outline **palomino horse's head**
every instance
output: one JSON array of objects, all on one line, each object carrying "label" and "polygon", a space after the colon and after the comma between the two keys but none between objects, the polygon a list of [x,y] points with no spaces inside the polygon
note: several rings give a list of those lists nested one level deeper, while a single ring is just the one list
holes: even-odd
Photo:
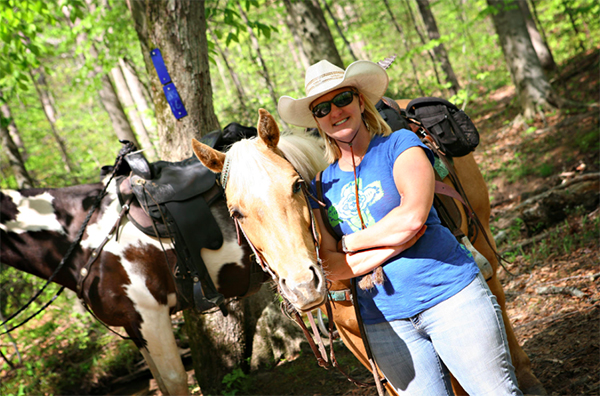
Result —
[{"label": "palomino horse's head", "polygon": [[326,296],[326,282],[318,257],[318,232],[308,204],[305,188],[317,171],[325,167],[321,149],[313,138],[292,135],[280,137],[280,132],[274,119],[267,111],[259,109],[258,138],[240,141],[232,146],[226,155],[194,140],[193,145],[194,152],[203,164],[215,173],[220,173],[230,213],[241,229],[264,265],[274,278],[282,295],[300,311],[310,310],[321,304]]}]

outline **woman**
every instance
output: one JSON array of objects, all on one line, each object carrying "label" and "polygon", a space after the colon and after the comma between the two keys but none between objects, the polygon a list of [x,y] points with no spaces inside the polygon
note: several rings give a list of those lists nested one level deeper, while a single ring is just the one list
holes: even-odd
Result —
[{"label": "woman", "polygon": [[[362,279],[358,301],[368,340],[376,363],[400,395],[452,395],[449,370],[470,395],[520,395],[511,361],[500,307],[481,276],[472,256],[441,223],[433,206],[434,184],[433,153],[409,130],[391,131],[374,106],[388,88],[388,77],[384,69],[372,62],[357,61],[344,70],[324,60],[306,69],[306,97],[297,99],[285,96],[279,99],[278,111],[284,122],[304,127],[316,127],[324,140],[330,166],[322,173],[321,180],[324,201],[327,206],[327,218],[323,218],[315,202],[313,208],[322,233],[321,254],[325,271],[332,280]],[[324,222],[329,222],[336,235],[328,233]],[[384,276],[373,280],[375,269]]]}]

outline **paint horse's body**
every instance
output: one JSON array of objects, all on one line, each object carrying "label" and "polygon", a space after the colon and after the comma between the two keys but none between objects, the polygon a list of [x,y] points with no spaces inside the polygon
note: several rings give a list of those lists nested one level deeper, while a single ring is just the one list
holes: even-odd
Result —
[{"label": "paint horse's body", "polygon": [[[297,185],[299,177],[295,170],[308,165],[309,169],[299,172],[306,181],[311,180],[315,174],[327,165],[322,158],[323,150],[315,145],[296,145],[297,153],[287,147],[286,138],[280,139],[278,127],[270,114],[261,109],[258,125],[259,138],[252,144],[239,142],[233,145],[227,155],[229,182],[225,191],[230,214],[238,218],[247,236],[270,266],[273,272],[279,276],[280,291],[300,311],[305,311],[323,303],[327,294],[321,289],[323,274],[318,262],[314,242],[311,237],[311,220],[306,202],[299,197]],[[499,264],[494,253],[495,246],[489,246],[481,234],[473,245],[493,264],[494,276],[487,282],[501,305],[512,358],[521,389],[528,394],[545,394],[543,387],[531,371],[530,360],[519,345],[505,310],[505,299],[503,290],[495,273]],[[487,188],[472,154],[455,160],[455,167],[469,200],[484,226],[493,245],[493,238],[489,229],[490,204]],[[370,369],[351,302],[334,302],[333,307],[333,319],[345,344],[366,367]],[[226,156],[194,141],[194,151],[201,161],[214,172],[221,172]],[[347,289],[347,285],[335,282],[330,290]],[[298,293],[308,297],[298,301],[293,300]],[[296,285],[302,286],[302,294],[293,289]],[[463,225],[468,224],[463,211]],[[289,162],[282,161],[282,154]],[[313,158],[310,164],[305,160]],[[313,290],[306,290],[312,284]],[[463,390],[457,387],[457,394]]]},{"label": "paint horse's body", "polygon": [[[187,377],[173,335],[170,317],[177,304],[175,282],[171,270],[177,261],[170,239],[157,240],[139,231],[125,216],[121,222],[118,231],[106,244],[91,268],[82,288],[82,298],[97,317],[109,326],[122,326],[142,352],[163,394],[178,395],[188,394]],[[92,204],[104,186],[99,183],[55,189],[5,190],[0,191],[1,205],[1,262],[47,280],[59,264],[79,230]],[[238,245],[234,227],[228,216],[224,201],[220,199],[210,209],[218,223],[225,239],[219,250],[202,249],[202,257],[217,290],[226,297],[240,296],[246,293],[250,276],[250,265],[247,247]],[[105,238],[117,220],[121,207],[114,182],[110,183],[99,208],[91,218],[81,242],[70,259],[56,276],[55,282],[75,291],[81,270],[94,250]]]}]

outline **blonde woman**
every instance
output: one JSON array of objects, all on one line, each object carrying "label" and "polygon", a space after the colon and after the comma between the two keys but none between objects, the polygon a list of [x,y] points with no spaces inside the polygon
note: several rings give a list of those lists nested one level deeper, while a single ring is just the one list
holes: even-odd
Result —
[{"label": "blonde woman", "polygon": [[[278,111],[284,122],[304,127],[317,127],[326,144],[326,155],[331,165],[322,173],[321,182],[324,202],[327,206],[327,218],[323,218],[317,204],[313,202],[314,213],[322,232],[321,258],[328,277],[333,280],[359,279],[364,287],[358,290],[358,302],[366,333],[376,363],[400,395],[451,395],[450,371],[470,395],[520,395],[510,356],[500,307],[481,276],[472,256],[441,223],[433,206],[434,185],[433,154],[410,130],[392,132],[374,107],[388,87],[388,76],[384,69],[372,62],[356,61],[343,70],[325,60],[307,68],[305,81],[306,97],[297,99],[286,96],[279,99]],[[332,226],[335,236],[328,232],[325,222]]]}]

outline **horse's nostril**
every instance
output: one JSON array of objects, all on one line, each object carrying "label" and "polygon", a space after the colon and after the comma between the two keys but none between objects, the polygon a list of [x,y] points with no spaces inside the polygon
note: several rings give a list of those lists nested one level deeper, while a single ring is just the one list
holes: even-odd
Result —
[{"label": "horse's nostril", "polygon": [[317,289],[318,290],[321,285],[322,279],[321,275],[321,271],[313,265],[313,266],[309,267],[313,274],[313,281],[315,289]]}]

